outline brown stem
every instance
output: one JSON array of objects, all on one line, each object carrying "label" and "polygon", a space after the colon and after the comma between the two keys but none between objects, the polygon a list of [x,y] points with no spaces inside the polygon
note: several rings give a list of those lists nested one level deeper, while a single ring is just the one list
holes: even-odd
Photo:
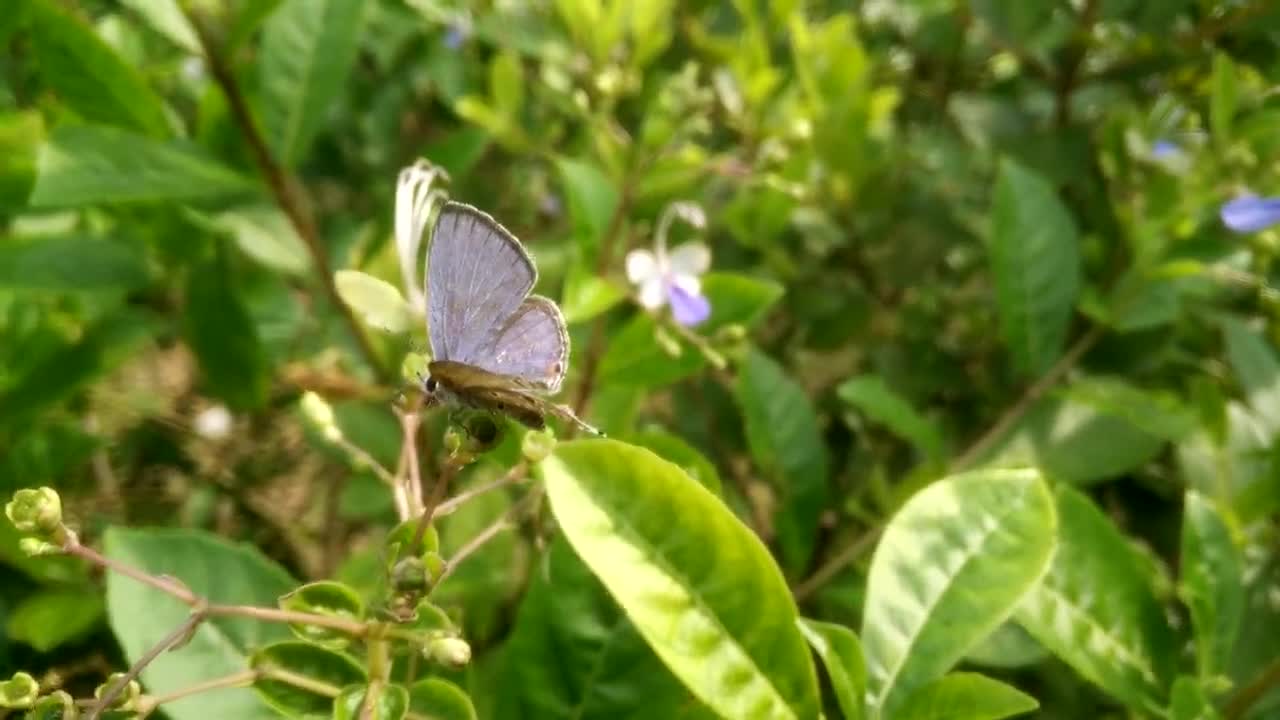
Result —
[{"label": "brown stem", "polygon": [[797,603],[802,602],[823,586],[844,569],[853,563],[875,544],[881,533],[881,529],[877,528],[864,533],[839,551],[829,559],[811,575],[795,587],[793,595]]},{"label": "brown stem", "polygon": [[358,348],[381,382],[390,382],[392,378],[349,306],[341,299],[334,282],[331,264],[321,239],[308,201],[301,186],[274,158],[252,115],[247,101],[230,67],[200,14],[188,8],[187,15],[199,39],[211,74],[227,99],[233,120],[246,140],[256,163],[280,208],[289,219],[294,229],[306,246],[322,288],[330,303],[341,313]]},{"label": "brown stem", "polygon": [[167,694],[151,697],[146,700],[147,709],[153,709],[158,706],[204,692],[219,689],[242,686],[252,684],[259,676],[258,670],[249,669],[187,687]]},{"label": "brown stem", "polygon": [[433,589],[437,587],[452,574],[459,564],[479,550],[487,543],[502,532],[513,527],[517,518],[526,510],[532,507],[540,499],[542,492],[542,486],[537,486],[498,519],[479,533],[449,558],[442,573],[435,583]]},{"label": "brown stem", "polygon": [[209,605],[204,613],[211,617],[222,616],[243,617],[263,621],[302,624],[331,629],[356,637],[364,636],[368,631],[368,627],[365,623],[339,616],[308,613],[264,607],[239,605]]},{"label": "brown stem", "polygon": [[153,576],[141,570],[114,560],[103,555],[91,548],[76,541],[69,544],[64,548],[67,553],[78,557],[98,566],[141,582],[176,598],[189,606],[196,606],[201,600],[185,586],[166,578]]},{"label": "brown stem", "polygon": [[951,464],[950,472],[956,472],[966,469],[982,456],[1018,422],[1034,404],[1065,376],[1079,361],[1103,336],[1103,330],[1098,326],[1093,326],[1079,338],[1055,364],[1041,377],[1024,391],[1023,395],[1001,415],[997,421]]},{"label": "brown stem", "polygon": [[1246,685],[1239,689],[1228,701],[1222,713],[1224,720],[1238,720],[1244,717],[1256,702],[1280,685],[1280,659],[1274,660]]},{"label": "brown stem", "polygon": [[159,655],[190,635],[205,618],[203,612],[194,612],[181,624],[150,649],[121,676],[111,684],[89,710],[87,720],[97,720],[101,715],[119,696],[128,684],[137,678],[143,669],[150,665]]},{"label": "brown stem", "polygon": [[439,504],[432,517],[441,517],[451,514],[467,502],[476,497],[501,488],[521,482],[526,476],[528,468],[525,463],[519,463],[501,478],[461,493]]}]

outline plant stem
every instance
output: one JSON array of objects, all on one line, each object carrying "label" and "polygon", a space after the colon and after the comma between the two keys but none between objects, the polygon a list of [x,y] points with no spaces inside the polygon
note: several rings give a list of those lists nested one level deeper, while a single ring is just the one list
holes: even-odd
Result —
[{"label": "plant stem", "polygon": [[840,550],[821,566],[811,575],[795,587],[793,595],[797,603],[802,602],[808,598],[845,568],[854,562],[873,546],[882,532],[882,528],[876,528],[863,533],[852,542]]},{"label": "plant stem", "polygon": [[204,613],[198,611],[193,613],[181,624],[150,649],[121,676],[110,685],[88,712],[87,720],[97,720],[101,715],[119,696],[128,684],[138,677],[142,671],[162,653],[189,636],[205,618]]},{"label": "plant stem", "polygon": [[340,694],[341,689],[333,685],[287,670],[274,666],[270,666],[259,669],[260,677],[285,683],[309,692],[331,698],[336,698]]},{"label": "plant stem", "polygon": [[360,709],[360,720],[374,720],[379,698],[389,680],[392,664],[389,655],[389,648],[386,638],[375,632],[376,637],[371,637],[367,645],[367,664],[369,680]]},{"label": "plant stem", "polygon": [[242,671],[187,687],[167,694],[147,698],[148,711],[163,704],[174,701],[193,695],[213,690],[248,685],[259,677],[259,671],[250,669]]},{"label": "plant stem", "polygon": [[500,488],[519,483],[525,478],[528,469],[526,464],[522,462],[515,466],[501,478],[461,493],[439,504],[436,508],[432,518],[441,517],[451,514],[467,502],[479,496]]},{"label": "plant stem", "polygon": [[1222,716],[1224,720],[1238,720],[1244,717],[1256,702],[1280,685],[1280,659],[1275,659],[1247,684],[1233,694],[1223,710]]},{"label": "plant stem", "polygon": [[533,506],[541,496],[543,491],[542,486],[538,486],[530,490],[528,494],[506,512],[503,516],[480,532],[449,558],[440,577],[436,579],[433,590],[452,574],[459,564],[476,552],[488,542],[505,530],[509,529],[515,525],[516,518],[527,509]]},{"label": "plant stem", "polygon": [[208,616],[241,617],[271,622],[302,624],[331,629],[356,637],[362,637],[368,634],[369,626],[362,622],[339,616],[316,614],[254,606],[238,605],[209,605],[205,612]]},{"label": "plant stem", "polygon": [[341,298],[334,282],[331,264],[315,223],[310,204],[298,182],[276,161],[254,120],[247,101],[232,71],[199,13],[186,7],[186,13],[198,38],[211,74],[227,99],[233,120],[248,144],[257,165],[280,208],[285,214],[307,249],[322,289],[330,302],[342,316],[359,350],[380,381],[390,382],[393,376],[384,365],[352,311]]},{"label": "plant stem", "polygon": [[81,544],[76,540],[64,547],[64,551],[105,569],[110,570],[143,583],[172,596],[190,606],[199,604],[199,598],[184,586],[170,579],[151,575],[141,570],[106,557],[90,547]]}]

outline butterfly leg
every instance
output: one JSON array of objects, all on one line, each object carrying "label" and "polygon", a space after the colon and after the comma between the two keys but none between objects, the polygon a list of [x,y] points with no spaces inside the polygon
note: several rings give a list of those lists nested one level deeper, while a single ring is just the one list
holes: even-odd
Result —
[{"label": "butterfly leg", "polygon": [[590,434],[600,437],[605,437],[605,433],[591,425],[580,419],[568,405],[547,403],[547,408],[548,412],[553,415]]}]

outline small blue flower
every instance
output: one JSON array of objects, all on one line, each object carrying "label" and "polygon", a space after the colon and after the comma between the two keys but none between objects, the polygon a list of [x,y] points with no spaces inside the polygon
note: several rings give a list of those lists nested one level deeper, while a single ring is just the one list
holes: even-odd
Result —
[{"label": "small blue flower", "polygon": [[710,301],[702,294],[700,276],[709,269],[711,258],[710,248],[700,242],[688,242],[667,252],[667,232],[673,220],[680,219],[698,229],[705,227],[706,221],[704,211],[694,203],[678,202],[668,206],[660,220],[653,251],[641,248],[630,251],[626,258],[626,273],[629,280],[639,288],[638,301],[644,307],[653,311],[665,305],[670,307],[672,318],[681,325],[691,327],[706,321],[711,313]]},{"label": "small blue flower", "polygon": [[1254,196],[1243,196],[1225,203],[1219,212],[1223,222],[1228,228],[1241,233],[1255,232],[1280,223],[1280,197],[1263,198]]},{"label": "small blue flower", "polygon": [[1180,148],[1174,143],[1168,140],[1161,139],[1156,141],[1153,145],[1151,151],[1151,157],[1158,159],[1168,159],[1174,157],[1180,152]]},{"label": "small blue flower", "polygon": [[471,33],[469,27],[461,23],[452,23],[448,28],[444,37],[444,43],[446,47],[452,50],[459,50],[468,40]]}]

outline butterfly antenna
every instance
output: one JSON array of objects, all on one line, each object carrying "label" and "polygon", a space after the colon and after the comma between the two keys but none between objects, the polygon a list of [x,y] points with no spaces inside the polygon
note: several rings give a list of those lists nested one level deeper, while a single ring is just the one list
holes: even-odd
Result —
[{"label": "butterfly antenna", "polygon": [[598,437],[607,437],[604,432],[580,419],[568,405],[560,404],[550,404],[549,408],[552,414],[573,425],[586,433],[594,435]]}]

